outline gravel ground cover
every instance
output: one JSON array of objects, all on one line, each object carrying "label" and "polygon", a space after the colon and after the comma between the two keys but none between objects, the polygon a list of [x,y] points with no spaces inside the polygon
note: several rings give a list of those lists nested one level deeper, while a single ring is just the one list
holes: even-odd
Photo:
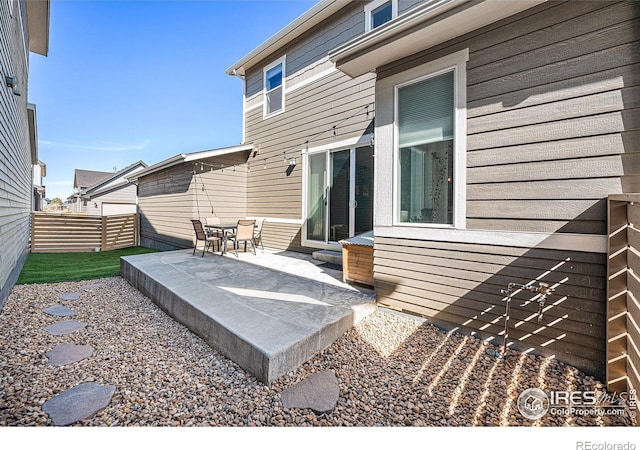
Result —
[{"label": "gravel ground cover", "polygon": [[[0,315],[0,426],[45,426],[53,423],[42,410],[42,404],[57,394],[81,383],[92,382],[117,387],[109,405],[90,419],[74,424],[78,426],[485,426],[631,425],[629,415],[600,417],[547,415],[536,421],[527,420],[519,413],[516,402],[519,394],[529,387],[553,390],[602,390],[602,383],[567,365],[540,357],[513,352],[504,360],[497,360],[486,352],[493,347],[471,337],[450,333],[407,317],[380,311],[373,314],[298,369],[287,374],[268,387],[209,347],[204,341],[173,320],[119,276],[90,281],[15,286]],[[283,410],[280,392],[310,375],[323,370],[334,370],[339,382],[340,396],[336,409],[332,413],[317,414],[307,409]],[[47,366],[45,352],[62,343],[89,345],[96,350],[90,358],[65,366]],[[67,335],[53,336],[42,328],[63,320],[43,313],[42,309],[61,303],[78,313],[73,319],[88,323],[87,327]],[[59,294],[81,292],[79,300],[61,301]],[[83,291],[82,286],[98,282],[105,284],[101,287]]]}]

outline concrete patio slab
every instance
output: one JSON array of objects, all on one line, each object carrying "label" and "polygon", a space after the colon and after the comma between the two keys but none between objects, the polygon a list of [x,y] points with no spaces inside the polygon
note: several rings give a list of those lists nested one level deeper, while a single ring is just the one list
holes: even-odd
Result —
[{"label": "concrete patio slab", "polygon": [[192,256],[192,249],[121,257],[121,272],[123,277],[175,319],[203,338],[209,345],[267,384],[304,363],[318,351],[327,347],[362,318],[376,309],[373,291],[355,288],[341,282],[341,272],[329,269],[323,270],[310,256],[286,252],[275,253],[258,251],[258,255],[244,254],[223,257],[218,255]]}]

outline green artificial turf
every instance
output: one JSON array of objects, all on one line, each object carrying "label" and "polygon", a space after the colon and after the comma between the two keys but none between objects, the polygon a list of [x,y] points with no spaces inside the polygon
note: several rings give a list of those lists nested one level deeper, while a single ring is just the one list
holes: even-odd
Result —
[{"label": "green artificial turf", "polygon": [[75,281],[107,277],[120,275],[120,257],[124,256],[155,252],[155,250],[143,247],[132,247],[128,248],[101,252],[79,253],[29,253],[21,273],[16,284],[51,283],[65,281]]}]

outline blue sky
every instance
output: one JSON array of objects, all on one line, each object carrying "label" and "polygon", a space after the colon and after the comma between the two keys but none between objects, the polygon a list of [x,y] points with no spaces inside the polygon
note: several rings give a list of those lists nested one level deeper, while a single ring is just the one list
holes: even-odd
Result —
[{"label": "blue sky", "polygon": [[224,73],[225,69],[311,7],[315,0],[153,1],[103,1],[51,0],[50,56],[30,55],[29,101],[37,104],[38,122],[39,157],[47,166],[47,175],[44,180],[48,198],[65,198],[72,193],[74,168],[111,171],[141,160],[150,165],[176,154],[239,144],[241,140],[242,108],[242,82]]}]

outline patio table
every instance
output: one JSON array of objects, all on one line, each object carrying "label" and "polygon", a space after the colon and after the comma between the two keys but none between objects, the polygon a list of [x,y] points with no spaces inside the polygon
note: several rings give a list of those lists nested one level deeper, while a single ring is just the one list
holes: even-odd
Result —
[{"label": "patio table", "polygon": [[221,253],[222,255],[226,254],[227,248],[227,231],[234,233],[237,227],[237,221],[232,223],[210,224],[205,224],[204,227],[212,231],[217,230],[222,232],[222,248]]}]

